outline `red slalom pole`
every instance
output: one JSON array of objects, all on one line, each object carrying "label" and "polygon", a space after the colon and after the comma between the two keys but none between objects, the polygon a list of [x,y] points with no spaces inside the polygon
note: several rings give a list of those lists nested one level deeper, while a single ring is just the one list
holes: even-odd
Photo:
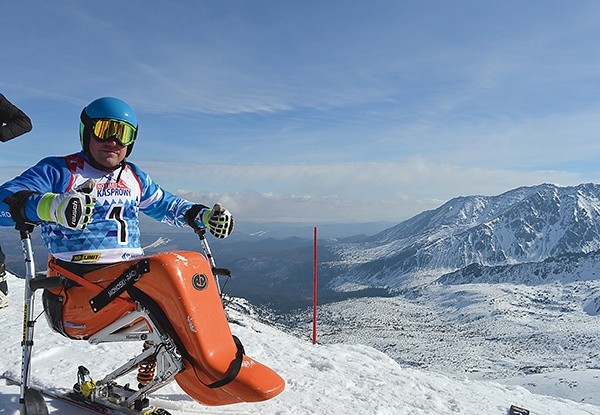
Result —
[{"label": "red slalom pole", "polygon": [[317,291],[318,283],[317,285],[318,277],[318,262],[317,239],[317,227],[314,227],[314,247],[313,251],[314,255],[313,276],[313,324],[312,343],[315,344],[317,343]]}]

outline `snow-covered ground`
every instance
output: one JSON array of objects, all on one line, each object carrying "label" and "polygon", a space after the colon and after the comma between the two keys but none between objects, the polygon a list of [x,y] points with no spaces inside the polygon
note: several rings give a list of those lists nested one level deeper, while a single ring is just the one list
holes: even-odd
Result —
[{"label": "snow-covered ground", "polygon": [[[368,344],[387,354],[401,365],[467,377],[473,380],[485,379],[507,384],[521,385],[532,391],[594,404],[600,406],[600,353],[597,348],[600,343],[600,317],[595,306],[591,306],[600,288],[600,281],[581,281],[567,284],[555,283],[533,286],[510,284],[468,284],[452,286],[436,284],[402,296],[387,298],[362,298],[324,305],[319,311],[320,342],[324,344]],[[287,322],[288,326],[305,327],[304,336],[308,331],[309,315],[305,314],[297,321]]]},{"label": "snow-covered ground", "polygon": [[[232,330],[243,342],[248,355],[274,368],[287,382],[286,391],[268,402],[220,407],[206,407],[193,402],[173,383],[155,393],[155,402],[174,414],[312,414],[375,414],[379,415],[426,414],[465,414],[506,415],[511,404],[527,408],[534,414],[572,415],[587,414],[600,415],[600,406],[545,395],[554,392],[551,384],[546,385],[542,374],[534,380],[540,387],[533,393],[520,386],[488,380],[473,380],[464,375],[453,375],[397,363],[394,359],[370,346],[339,343],[313,345],[309,342],[259,322],[247,315],[231,311]],[[42,315],[37,323],[32,368],[32,382],[43,387],[68,390],[75,381],[77,366],[84,364],[98,378],[139,352],[141,345],[132,343],[91,345],[86,342],[69,340],[50,331]],[[0,341],[2,356],[0,371],[17,377],[20,370],[23,281],[9,275],[10,297],[10,308],[0,310],[0,326],[4,329]],[[0,380],[0,415],[18,415],[18,387],[6,385]],[[599,380],[588,372],[569,372],[569,382],[578,382],[580,390],[585,396],[597,394]],[[49,402],[50,414],[84,414],[63,404]],[[38,294],[35,313],[42,313]],[[457,349],[455,353],[460,356],[461,350]]]}]

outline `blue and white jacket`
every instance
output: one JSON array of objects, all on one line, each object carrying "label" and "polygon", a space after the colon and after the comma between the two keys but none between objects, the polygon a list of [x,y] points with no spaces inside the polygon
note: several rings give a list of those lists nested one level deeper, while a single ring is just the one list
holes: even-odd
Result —
[{"label": "blue and white jacket", "polygon": [[[63,157],[47,157],[12,180],[0,185],[0,226],[14,226],[14,222],[8,211],[8,207],[3,200],[19,191],[26,190],[36,192],[26,202],[24,212],[27,219],[34,223],[41,222],[41,235],[49,252],[58,259],[71,262],[104,264],[118,262],[143,255],[143,251],[140,243],[139,216],[140,211],[157,220],[173,226],[182,227],[186,225],[184,214],[193,204],[166,191],[153,181],[149,175],[130,162],[126,162],[123,167],[111,172],[102,171],[95,168],[90,164],[85,153],[81,152]],[[47,192],[64,193],[76,188],[91,178],[97,180],[92,195],[96,197],[95,208],[90,222],[84,230],[73,230],[51,222],[42,222],[37,213],[37,206],[42,196]]]}]

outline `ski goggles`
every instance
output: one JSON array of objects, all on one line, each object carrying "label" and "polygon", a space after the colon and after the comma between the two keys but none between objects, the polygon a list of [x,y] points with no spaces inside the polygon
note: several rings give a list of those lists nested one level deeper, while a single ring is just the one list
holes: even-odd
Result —
[{"label": "ski goggles", "polygon": [[92,129],[95,138],[100,141],[107,141],[115,138],[121,145],[126,146],[133,144],[136,138],[137,132],[137,128],[133,127],[132,125],[122,121],[116,120],[105,120],[102,119],[94,121]]}]

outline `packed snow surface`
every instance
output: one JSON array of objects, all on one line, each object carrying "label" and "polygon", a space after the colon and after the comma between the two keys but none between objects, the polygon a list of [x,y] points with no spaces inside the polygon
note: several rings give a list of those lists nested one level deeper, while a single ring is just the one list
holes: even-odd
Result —
[{"label": "packed snow surface", "polygon": [[[551,383],[535,394],[520,386],[486,380],[472,380],[463,375],[451,375],[400,364],[382,352],[366,345],[341,343],[317,345],[260,322],[249,315],[231,310],[231,330],[242,340],[247,354],[276,370],[287,382],[286,390],[282,394],[267,402],[219,407],[205,407],[193,401],[173,382],[154,394],[154,403],[170,411],[173,415],[194,414],[327,414],[426,415],[465,414],[506,415],[511,404],[529,409],[532,414],[573,415],[586,414],[600,414],[600,406],[544,395],[553,393]],[[84,341],[73,341],[51,331],[44,320],[38,294],[36,301],[36,315],[40,315],[36,328],[32,365],[32,383],[54,390],[68,390],[76,380],[76,370],[79,365],[86,365],[97,379],[139,353],[142,344],[131,343],[91,345]],[[0,372],[17,378],[20,372],[21,353],[23,280],[9,275],[10,308],[0,310],[0,324],[4,329],[0,342],[3,354]],[[0,414],[14,415],[19,413],[19,388],[0,381]],[[84,414],[85,412],[61,403],[48,401],[50,414]],[[585,380],[598,386],[598,373],[587,371],[582,375],[594,377]],[[577,382],[577,374],[571,373],[571,381]],[[541,377],[536,380],[541,384],[545,381]]]}]

